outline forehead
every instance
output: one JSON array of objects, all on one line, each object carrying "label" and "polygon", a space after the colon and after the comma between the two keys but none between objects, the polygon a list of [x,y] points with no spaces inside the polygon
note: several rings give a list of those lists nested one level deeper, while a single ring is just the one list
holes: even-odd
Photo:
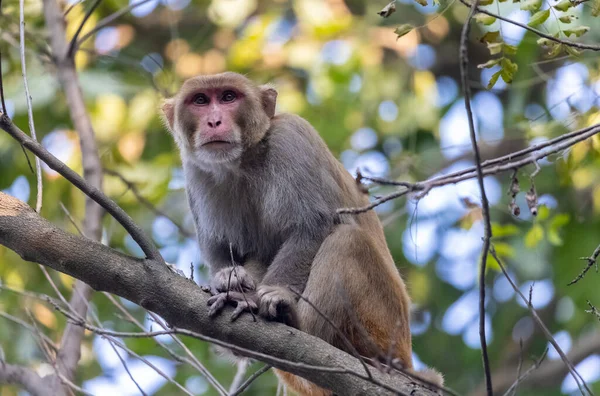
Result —
[{"label": "forehead", "polygon": [[185,81],[180,91],[183,94],[198,90],[209,90],[221,88],[235,88],[243,92],[250,92],[255,86],[250,80],[243,76],[235,73],[228,72],[214,75],[204,75],[191,78]]}]

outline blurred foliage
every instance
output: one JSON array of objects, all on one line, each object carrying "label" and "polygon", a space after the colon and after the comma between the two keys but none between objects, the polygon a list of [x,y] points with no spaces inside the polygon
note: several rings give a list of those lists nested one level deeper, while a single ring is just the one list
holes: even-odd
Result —
[{"label": "blurred foliage", "polygon": [[[179,154],[157,115],[161,97],[171,95],[188,76],[231,70],[240,72],[259,82],[273,82],[279,92],[278,111],[298,113],[312,123],[349,170],[407,181],[422,180],[444,169],[456,170],[473,163],[459,85],[458,42],[468,8],[455,0],[432,4],[399,1],[386,19],[378,15],[388,2],[365,0],[149,0],[93,34],[78,51],[76,61],[104,166],[134,183],[139,194],[168,215],[185,231],[194,230],[183,190]],[[533,295],[550,330],[575,343],[585,332],[599,332],[598,321],[585,311],[587,299],[600,307],[600,292],[594,270],[572,287],[566,285],[585,268],[579,257],[590,255],[600,241],[600,140],[598,136],[540,162],[541,170],[534,179],[540,202],[538,217],[530,216],[524,199],[534,167],[520,169],[521,191],[515,198],[522,215],[517,218],[508,210],[510,174],[488,177],[496,250],[525,292],[534,280]],[[419,360],[444,372],[448,385],[464,394],[481,385],[483,374],[477,335],[476,283],[482,231],[478,190],[469,181],[431,191],[422,201],[400,199],[378,208],[386,229],[389,245],[414,300],[413,347]],[[600,60],[595,52],[573,50],[479,13],[470,43],[470,77],[481,146],[485,159],[499,156],[572,130],[600,122]],[[44,145],[76,171],[81,172],[81,156],[68,109],[48,59],[41,1],[25,1],[28,75],[38,136]],[[488,283],[489,348],[493,371],[505,365],[517,367],[520,338],[524,342],[523,357],[540,356],[548,344],[504,281],[494,260],[489,260]],[[600,43],[599,1],[539,0],[515,1],[489,0],[484,8],[563,39]],[[27,262],[0,246],[0,310],[29,322],[28,310],[41,330],[58,342],[66,321],[41,300],[6,289],[26,290],[58,297],[38,267]],[[198,283],[207,278],[194,242],[165,218],[148,209],[118,176],[106,175],[104,189],[155,239],[166,259],[188,273],[192,262]],[[84,341],[77,383],[96,393],[138,394],[107,343],[89,333]],[[9,112],[17,125],[27,131],[27,118],[18,47],[18,1],[4,0],[0,24],[3,76]],[[0,189],[34,204],[35,178],[19,145],[0,132]],[[45,167],[43,217],[72,232],[77,232],[58,204],[63,203],[79,223],[84,213],[84,195],[56,174]],[[41,373],[52,372],[32,333],[0,316],[0,348],[7,361],[35,367]],[[139,355],[153,357],[194,394],[217,394],[190,365],[176,363],[153,339],[122,340]],[[230,384],[236,368],[201,341],[184,340],[191,350],[223,384]],[[107,329],[138,331],[104,295],[94,295],[92,308]],[[122,354],[148,392],[163,395],[182,393],[149,368],[143,369],[135,357]],[[105,216],[105,243],[130,254],[139,255],[140,251],[115,221]],[[103,0],[83,29],[82,37],[105,17],[128,5],[122,1]],[[74,3],[67,16],[69,34],[73,34],[93,0]],[[276,380],[271,373],[261,376],[246,395],[275,394]],[[520,390],[523,395],[560,395],[563,377],[549,379],[547,388]],[[584,368],[595,392],[600,392],[600,354]],[[73,280],[66,275],[51,273],[61,293],[69,297]],[[134,318],[152,327],[143,309],[121,300]],[[4,386],[2,395],[17,394],[17,388]],[[389,192],[389,188],[375,188],[374,196]],[[182,349],[165,339],[179,354]]]}]

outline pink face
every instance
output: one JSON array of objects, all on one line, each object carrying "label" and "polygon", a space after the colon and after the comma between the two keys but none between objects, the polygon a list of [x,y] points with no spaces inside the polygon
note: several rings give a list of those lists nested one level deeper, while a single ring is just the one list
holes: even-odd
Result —
[{"label": "pink face", "polygon": [[212,152],[216,154],[219,152],[228,151],[241,144],[241,132],[236,122],[236,115],[241,102],[244,98],[242,93],[232,88],[212,88],[191,93],[185,100],[185,105],[189,111],[188,115],[195,119],[196,129],[196,133],[194,137],[194,148],[206,152]]}]

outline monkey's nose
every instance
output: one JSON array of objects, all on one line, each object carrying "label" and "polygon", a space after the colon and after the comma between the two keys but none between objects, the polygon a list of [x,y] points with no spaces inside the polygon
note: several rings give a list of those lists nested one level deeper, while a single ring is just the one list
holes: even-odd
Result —
[{"label": "monkey's nose", "polygon": [[223,123],[220,121],[213,122],[209,121],[208,123],[209,127],[214,128],[215,128],[221,125]]}]

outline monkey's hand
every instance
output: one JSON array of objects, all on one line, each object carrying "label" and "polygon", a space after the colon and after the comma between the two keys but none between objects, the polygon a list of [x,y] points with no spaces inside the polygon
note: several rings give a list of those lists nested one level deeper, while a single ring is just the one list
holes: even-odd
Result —
[{"label": "monkey's hand", "polygon": [[227,291],[213,295],[208,301],[208,305],[210,306],[209,313],[211,317],[221,312],[225,305],[229,303],[236,307],[231,317],[232,321],[236,320],[243,312],[253,312],[258,310],[258,298],[255,292],[247,292]]},{"label": "monkey's hand", "polygon": [[259,314],[267,319],[282,322],[293,327],[298,327],[298,322],[296,310],[296,299],[294,294],[286,288],[281,286],[274,286],[260,285],[257,291],[259,302]]},{"label": "monkey's hand", "polygon": [[256,287],[254,280],[250,274],[241,266],[236,266],[234,267],[230,267],[224,268],[217,272],[212,279],[210,284],[212,293],[213,295],[219,293],[230,291],[240,291],[238,292],[254,291]]}]

